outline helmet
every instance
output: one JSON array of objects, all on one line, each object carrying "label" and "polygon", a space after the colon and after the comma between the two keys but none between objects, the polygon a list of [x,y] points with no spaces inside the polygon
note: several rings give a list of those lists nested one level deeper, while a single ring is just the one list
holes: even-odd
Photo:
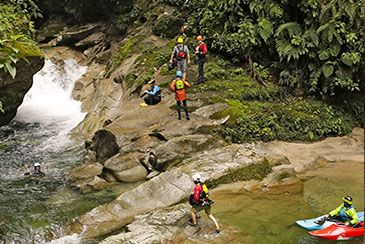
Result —
[{"label": "helmet", "polygon": [[169,63],[168,65],[168,69],[169,71],[173,69],[174,67],[173,63]]},{"label": "helmet", "polygon": [[196,173],[192,175],[192,179],[194,182],[199,181],[203,180],[202,179],[201,175],[197,173]]},{"label": "helmet", "polygon": [[183,38],[179,37],[181,38],[178,38],[178,43],[183,43]]},{"label": "helmet", "polygon": [[34,163],[34,168],[39,167],[41,167],[40,163]]},{"label": "helmet", "polygon": [[148,83],[149,84],[154,84],[155,83],[155,79],[151,79]]},{"label": "helmet", "polygon": [[344,196],[346,197],[343,197],[342,201],[343,199],[344,203],[350,204],[348,205],[352,205],[352,201],[353,201],[352,197],[348,196]]},{"label": "helmet", "polygon": [[188,27],[189,26],[185,25],[181,27],[181,32],[184,33],[184,32]]},{"label": "helmet", "polygon": [[177,71],[176,74],[177,77],[182,77],[183,75],[184,74],[180,71]]},{"label": "helmet", "polygon": [[200,34],[198,37],[197,35],[197,41],[203,40],[203,38]]}]

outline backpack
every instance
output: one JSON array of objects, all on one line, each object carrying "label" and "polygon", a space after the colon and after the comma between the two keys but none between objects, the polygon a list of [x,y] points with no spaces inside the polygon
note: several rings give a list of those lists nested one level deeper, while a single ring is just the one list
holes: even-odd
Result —
[{"label": "backpack", "polygon": [[178,51],[179,51],[177,55],[178,59],[185,59],[187,55],[188,54],[184,52],[185,48],[185,47],[184,43],[180,49],[178,46]]},{"label": "backpack", "polygon": [[210,195],[207,187],[205,183],[201,183],[202,185],[203,190],[200,194],[199,197],[200,199],[209,198],[209,194]]}]

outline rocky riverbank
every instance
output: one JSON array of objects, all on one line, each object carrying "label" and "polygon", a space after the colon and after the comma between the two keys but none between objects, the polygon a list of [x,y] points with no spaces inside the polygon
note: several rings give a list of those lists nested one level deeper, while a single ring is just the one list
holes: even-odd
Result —
[{"label": "rocky riverbank", "polygon": [[[75,219],[66,229],[70,229],[70,234],[78,233],[85,241],[110,234],[127,227],[121,234],[107,238],[102,243],[135,243],[140,243],[185,241],[199,232],[204,233],[210,228],[208,222],[203,221],[199,229],[187,228],[185,224],[189,216],[187,204],[180,204],[186,201],[194,186],[189,176],[195,172],[200,172],[211,189],[234,182],[243,182],[238,189],[257,196],[264,194],[281,195],[295,195],[303,192],[303,182],[299,175],[311,169],[326,167],[332,162],[348,159],[363,163],[364,147],[363,129],[356,128],[350,135],[339,138],[329,138],[320,142],[310,144],[300,143],[274,142],[245,144],[229,144],[211,130],[227,122],[230,116],[216,119],[211,116],[230,107],[220,101],[212,102],[210,98],[222,95],[222,91],[195,92],[187,95],[191,114],[190,121],[178,121],[174,106],[174,94],[167,89],[169,82],[175,77],[166,71],[166,65],[162,65],[148,54],[148,50],[140,48],[120,59],[114,70],[110,72],[111,61],[106,62],[104,58],[118,51],[123,56],[126,47],[133,48],[138,38],[138,45],[155,47],[159,50],[169,49],[169,42],[156,36],[143,26],[135,29],[122,41],[122,49],[117,43],[89,41],[94,37],[103,35],[101,28],[85,26],[79,28],[79,32],[65,29],[46,45],[48,55],[56,59],[73,58],[81,63],[89,66],[88,73],[75,84],[74,97],[82,102],[83,111],[87,112],[87,117],[73,130],[74,135],[85,137],[87,152],[83,164],[71,171],[68,177],[73,181],[73,186],[84,192],[106,189],[111,184],[121,184],[139,182],[138,186],[122,194],[112,202],[99,206]],[[145,82],[150,76],[154,76],[162,90],[162,102],[157,105],[140,108],[141,100],[139,96],[144,87]],[[82,53],[72,50],[76,44],[88,42],[88,46]],[[188,77],[194,77],[195,65],[188,71]],[[69,38],[67,42],[57,42],[60,36]],[[233,233],[235,227],[224,226],[231,229]]]}]

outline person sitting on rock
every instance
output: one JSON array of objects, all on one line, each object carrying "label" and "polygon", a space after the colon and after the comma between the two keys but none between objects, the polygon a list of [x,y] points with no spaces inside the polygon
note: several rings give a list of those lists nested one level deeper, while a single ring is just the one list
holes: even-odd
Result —
[{"label": "person sitting on rock", "polygon": [[352,203],[353,202],[352,197],[348,196],[346,196],[342,198],[343,202],[338,208],[337,208],[329,213],[330,214],[325,215],[325,219],[331,218],[341,220],[339,221],[345,222],[345,226],[356,225],[359,221],[356,210]]},{"label": "person sitting on rock", "polygon": [[196,226],[197,225],[196,214],[197,213],[203,210],[204,210],[208,217],[212,222],[215,226],[216,230],[216,233],[221,233],[220,228],[217,221],[212,214],[211,210],[211,206],[214,202],[209,199],[209,194],[208,189],[206,185],[203,181],[201,175],[196,173],[192,175],[192,178],[195,184],[194,192],[195,193],[190,196],[189,202],[192,206],[190,210],[192,219],[187,223],[192,226]]},{"label": "person sitting on rock", "polygon": [[170,87],[172,91],[175,91],[175,96],[177,103],[178,120],[181,120],[181,111],[180,113],[181,105],[181,100],[183,103],[186,116],[186,120],[190,120],[188,113],[188,110],[186,100],[186,95],[185,88],[191,87],[190,86],[190,84],[184,80],[182,78],[182,73],[181,71],[177,71],[176,74],[176,79],[174,80],[173,81]]},{"label": "person sitting on rock", "polygon": [[150,86],[150,90],[145,90],[143,96],[142,94],[142,98],[145,94],[146,95],[148,96],[144,98],[145,103],[148,105],[154,105],[160,102],[161,100],[161,92],[160,88],[156,85],[155,84],[155,80],[153,79],[148,82],[148,83]]},{"label": "person sitting on rock", "polygon": [[[41,167],[40,163],[35,163],[34,166],[34,172],[32,174],[29,172],[28,171],[28,164],[25,164],[24,167],[25,170],[24,175],[29,176],[39,177],[40,176],[45,176],[45,173],[41,171]],[[46,164],[48,174],[50,172],[50,168],[48,162]]]}]

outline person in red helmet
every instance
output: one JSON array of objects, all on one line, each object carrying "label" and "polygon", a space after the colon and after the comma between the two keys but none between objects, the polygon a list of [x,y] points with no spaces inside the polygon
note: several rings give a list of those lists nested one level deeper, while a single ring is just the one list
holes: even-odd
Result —
[{"label": "person in red helmet", "polygon": [[195,84],[196,85],[201,83],[205,83],[203,65],[204,67],[204,63],[207,62],[206,54],[208,52],[206,44],[203,42],[203,38],[200,34],[197,38],[198,43],[195,48],[195,54],[197,55],[198,59],[197,64],[198,62],[198,73],[199,73],[197,82],[193,84]]}]

